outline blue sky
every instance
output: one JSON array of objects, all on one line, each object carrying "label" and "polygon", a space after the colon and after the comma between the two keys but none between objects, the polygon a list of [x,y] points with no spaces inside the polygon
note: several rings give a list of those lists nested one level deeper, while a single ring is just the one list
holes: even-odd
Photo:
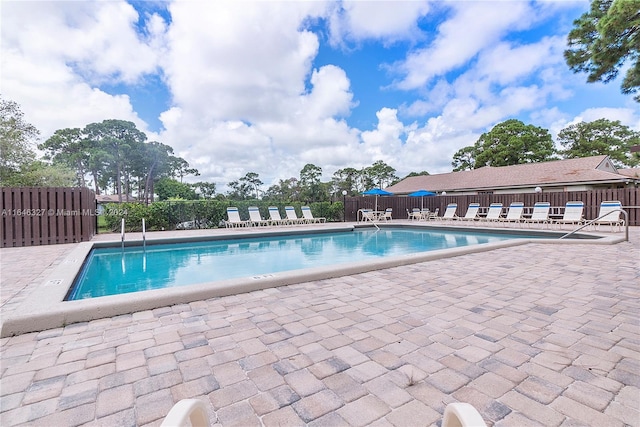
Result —
[{"label": "blue sky", "polygon": [[562,56],[573,20],[589,9],[589,1],[554,0],[349,1],[123,1],[7,1],[2,2],[2,57],[0,83],[2,97],[19,103],[28,121],[37,127],[45,140],[57,129],[82,126],[107,119],[131,120],[152,139],[169,145],[203,174],[196,179],[215,182],[223,192],[227,183],[256,171],[267,187],[281,179],[296,177],[307,162],[322,167],[325,181],[339,168],[366,167],[381,159],[396,169],[400,177],[413,171],[450,172],[453,154],[499,123],[512,118],[551,130],[552,136],[571,123],[607,118],[640,130],[640,107],[631,97],[620,95],[619,82],[587,84],[585,75],[571,73]]}]

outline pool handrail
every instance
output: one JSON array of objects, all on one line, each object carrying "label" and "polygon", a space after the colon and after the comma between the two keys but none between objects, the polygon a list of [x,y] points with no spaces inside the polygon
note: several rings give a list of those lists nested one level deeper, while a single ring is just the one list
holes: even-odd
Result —
[{"label": "pool handrail", "polygon": [[625,241],[629,241],[629,232],[628,213],[623,209],[620,208],[618,209],[611,210],[600,216],[592,220],[587,221],[586,223],[582,225],[570,232],[560,237],[559,239],[563,239],[572,235],[586,227],[593,224],[600,219],[608,215],[613,212],[622,212],[624,217],[625,229]]}]

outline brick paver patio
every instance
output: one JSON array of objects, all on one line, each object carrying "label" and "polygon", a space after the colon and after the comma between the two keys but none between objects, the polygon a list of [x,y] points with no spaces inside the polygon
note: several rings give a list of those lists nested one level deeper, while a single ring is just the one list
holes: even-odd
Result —
[{"label": "brick paver patio", "polygon": [[[573,245],[531,244],[349,276],[156,309],[1,339],[0,425],[75,426],[79,425],[132,426],[159,425],[174,403],[185,398],[201,398],[209,408],[212,422],[225,426],[366,426],[414,426],[439,425],[445,405],[456,400],[473,404],[489,426],[640,426],[640,228],[634,227],[629,242],[612,245]],[[1,313],[9,313],[32,287],[37,286],[74,245],[0,249],[2,273]]]}]

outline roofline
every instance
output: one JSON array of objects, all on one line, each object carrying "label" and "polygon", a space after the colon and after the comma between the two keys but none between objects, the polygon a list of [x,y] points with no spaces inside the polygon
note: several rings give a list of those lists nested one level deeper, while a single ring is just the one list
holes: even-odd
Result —
[{"label": "roofline", "polygon": [[[621,178],[596,181],[578,181],[562,182],[540,183],[535,183],[519,185],[498,186],[476,187],[462,188],[462,187],[438,189],[429,190],[434,192],[441,191],[454,191],[458,192],[467,191],[490,190],[515,189],[527,188],[539,186],[542,187],[561,187],[575,185],[613,184],[622,182],[626,183],[629,181],[635,181],[634,177],[622,176]],[[408,190],[406,191],[396,191],[395,194],[407,194],[416,190]]]}]

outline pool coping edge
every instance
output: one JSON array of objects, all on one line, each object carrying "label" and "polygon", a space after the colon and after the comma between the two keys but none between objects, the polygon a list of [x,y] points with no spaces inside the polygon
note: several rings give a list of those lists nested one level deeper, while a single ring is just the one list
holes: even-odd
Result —
[{"label": "pool coping edge", "polygon": [[[113,246],[115,241],[79,243],[53,270],[41,285],[34,289],[12,314],[2,318],[0,338],[61,327],[69,324],[89,321],[164,307],[289,285],[328,279],[406,265],[531,243],[560,244],[613,244],[625,241],[622,237],[592,234],[600,238],[591,240],[530,239],[526,238],[509,240],[499,242],[382,258],[374,261],[364,261],[276,273],[162,289],[73,301],[63,301],[81,268],[70,268],[71,265],[81,265],[93,247]],[[260,231],[243,235],[253,237],[278,234],[293,234],[302,231],[298,230]],[[153,240],[155,244],[161,242],[211,240],[211,238],[194,237],[190,238],[173,237]],[[323,231],[346,231],[347,227],[334,228],[324,228]],[[219,238],[226,239],[234,236],[227,234]],[[305,229],[309,234],[317,229]],[[460,228],[450,227],[455,230]]]}]

